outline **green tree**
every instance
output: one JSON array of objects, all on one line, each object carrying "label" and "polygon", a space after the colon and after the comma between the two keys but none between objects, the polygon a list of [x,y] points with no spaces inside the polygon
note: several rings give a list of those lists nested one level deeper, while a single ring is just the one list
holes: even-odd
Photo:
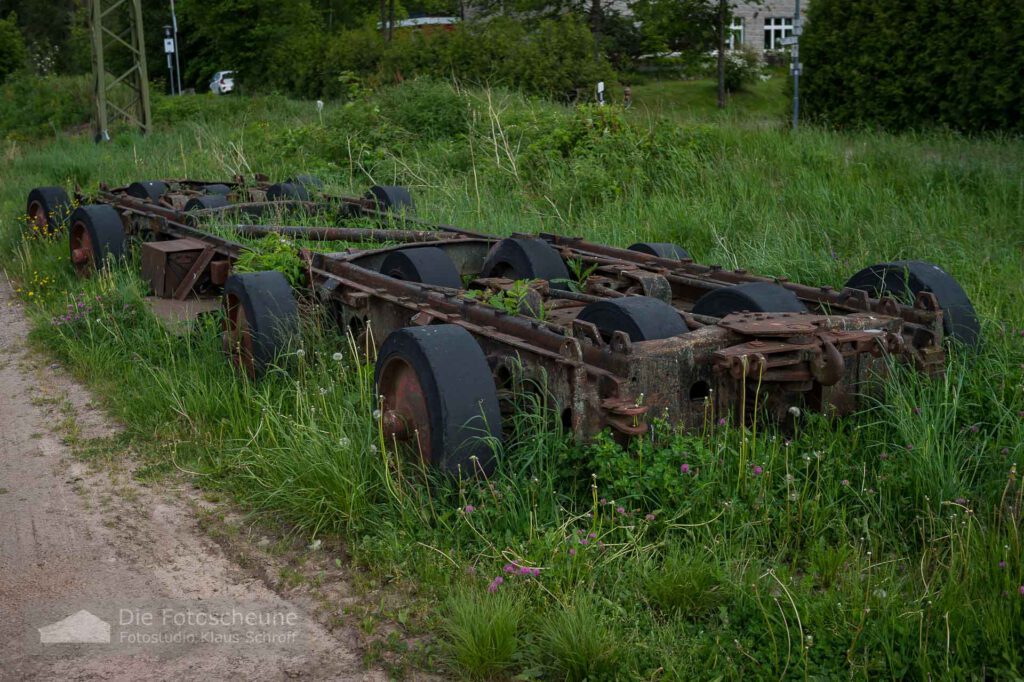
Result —
[{"label": "green tree", "polygon": [[315,72],[316,56],[322,48],[322,19],[309,0],[180,0],[177,6],[183,41],[187,50],[183,57],[183,67],[189,83],[202,87],[210,76],[218,70],[236,70],[238,82],[249,87],[261,89],[293,89],[295,85],[318,77]]},{"label": "green tree", "polygon": [[653,53],[669,51],[704,52],[716,49],[719,17],[717,3],[706,0],[638,0],[632,4],[633,11],[642,25],[642,38],[644,49]]},{"label": "green tree", "polygon": [[18,25],[16,16],[12,13],[5,19],[0,19],[0,82],[5,81],[8,75],[25,66],[27,59],[27,52],[24,40]]}]

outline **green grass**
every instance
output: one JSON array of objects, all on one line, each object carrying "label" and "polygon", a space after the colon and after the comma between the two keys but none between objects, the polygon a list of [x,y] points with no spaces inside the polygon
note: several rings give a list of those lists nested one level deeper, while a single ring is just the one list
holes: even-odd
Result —
[{"label": "green grass", "polygon": [[710,121],[751,126],[770,126],[782,122],[789,112],[790,100],[784,95],[787,77],[783,72],[771,71],[767,81],[759,81],[738,92],[727,95],[727,109],[719,110],[717,106],[717,81],[710,79],[663,81],[633,85],[634,107],[639,111],[648,111],[655,115],[679,119],[684,122],[695,122]]},{"label": "green grass", "polygon": [[[328,104],[322,122],[311,104],[271,98],[223,103],[200,97],[162,104],[167,123],[148,139],[122,134],[105,147],[74,137],[43,144],[7,143],[0,194],[0,250],[35,323],[33,338],[94,388],[127,427],[126,437],[150,462],[196,472],[197,484],[222,491],[307,536],[341,535],[358,564],[422,595],[427,628],[442,637],[451,672],[467,677],[691,679],[696,678],[1015,678],[1024,674],[1024,610],[1019,463],[1024,449],[1024,257],[1024,142],[1014,138],[969,139],[945,134],[898,136],[773,127],[759,111],[707,115],[707,92],[682,125],[652,118],[639,106],[655,89],[637,90],[637,110],[571,110],[505,93],[455,92],[449,86],[416,82],[351,107]],[[372,181],[410,185],[422,217],[500,232],[543,229],[618,244],[641,240],[678,241],[700,260],[836,287],[863,265],[900,257],[940,262],[962,282],[983,319],[985,345],[976,355],[952,348],[947,374],[934,380],[898,370],[879,399],[848,419],[804,414],[796,434],[713,425],[692,434],[667,429],[625,451],[605,437],[583,447],[565,440],[542,405],[526,404],[515,420],[494,478],[453,483],[436,479],[385,448],[373,419],[372,367],[357,361],[345,338],[311,318],[301,345],[266,381],[253,385],[232,374],[221,356],[216,323],[210,320],[177,337],[158,325],[140,301],[144,288],[132,267],[81,283],[69,272],[65,242],[26,237],[19,218],[32,185],[80,182],[83,186],[187,175],[215,179],[258,170],[280,179],[301,170],[321,174],[331,188],[360,192]],[[71,323],[52,318],[85,301],[90,311]],[[430,110],[441,124],[427,131],[416,123]]]}]

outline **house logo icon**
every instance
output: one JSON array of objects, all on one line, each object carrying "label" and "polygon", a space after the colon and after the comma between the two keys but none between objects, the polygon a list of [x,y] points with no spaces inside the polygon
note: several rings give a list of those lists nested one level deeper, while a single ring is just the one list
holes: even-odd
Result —
[{"label": "house logo icon", "polygon": [[111,628],[110,624],[85,610],[80,611],[58,622],[39,628],[41,644],[78,643],[111,643]]}]

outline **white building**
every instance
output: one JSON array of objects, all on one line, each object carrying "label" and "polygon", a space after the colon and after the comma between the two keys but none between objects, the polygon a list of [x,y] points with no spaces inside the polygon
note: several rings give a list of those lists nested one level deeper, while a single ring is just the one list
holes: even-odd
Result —
[{"label": "white building", "polygon": [[[736,47],[738,43],[759,52],[782,49],[781,38],[792,36],[795,7],[795,0],[766,0],[762,3],[736,2],[732,6],[733,15],[732,36],[729,47]],[[809,0],[801,0],[801,18],[805,17]]]}]

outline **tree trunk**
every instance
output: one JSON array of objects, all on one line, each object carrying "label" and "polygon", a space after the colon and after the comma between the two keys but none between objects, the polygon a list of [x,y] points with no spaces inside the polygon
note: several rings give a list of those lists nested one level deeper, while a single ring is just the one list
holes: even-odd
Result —
[{"label": "tree trunk", "polygon": [[387,40],[391,42],[393,35],[395,8],[395,0],[389,0],[388,5],[388,13],[387,36]]},{"label": "tree trunk", "polygon": [[725,76],[725,60],[727,0],[719,0],[719,26],[717,64],[718,88],[718,107],[723,110],[726,105]]},{"label": "tree trunk", "polygon": [[591,32],[594,39],[594,58],[595,62],[599,62],[601,53],[601,43],[603,38],[604,12],[601,0],[591,0],[589,15]]}]

